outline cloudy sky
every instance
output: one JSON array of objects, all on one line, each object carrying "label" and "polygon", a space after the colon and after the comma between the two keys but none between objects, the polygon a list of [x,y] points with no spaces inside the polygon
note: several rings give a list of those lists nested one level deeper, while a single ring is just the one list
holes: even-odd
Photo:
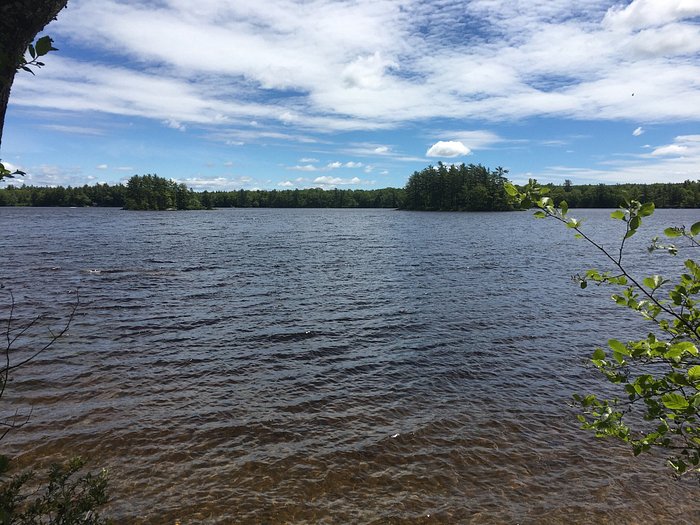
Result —
[{"label": "cloudy sky", "polygon": [[372,188],[403,186],[411,173],[433,163],[476,163],[507,168],[516,183],[533,176],[544,182],[666,182],[700,178],[700,0],[366,0],[74,0],[46,30],[60,50],[46,57],[46,66],[33,76],[19,72],[14,84],[2,145],[2,161],[28,171],[27,183],[48,185],[122,181],[134,174],[156,173],[200,189],[327,187]]}]

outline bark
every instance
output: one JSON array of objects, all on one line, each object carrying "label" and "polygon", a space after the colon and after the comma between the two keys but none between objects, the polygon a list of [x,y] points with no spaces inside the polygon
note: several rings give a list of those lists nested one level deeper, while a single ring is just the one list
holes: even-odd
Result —
[{"label": "bark", "polygon": [[51,21],[55,19],[60,10],[66,6],[68,0],[0,0],[0,145],[1,147],[5,117],[11,89],[18,64],[29,44],[33,42],[37,34]]}]

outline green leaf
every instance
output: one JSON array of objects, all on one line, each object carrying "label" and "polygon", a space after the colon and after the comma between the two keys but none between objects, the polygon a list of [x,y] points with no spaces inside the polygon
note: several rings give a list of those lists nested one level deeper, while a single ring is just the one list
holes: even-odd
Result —
[{"label": "green leaf", "polygon": [[629,238],[635,234],[637,230],[635,229],[631,229],[625,234],[624,239],[628,239]]},{"label": "green leaf", "polygon": [[562,215],[566,215],[569,209],[568,204],[565,200],[562,200],[559,205]]},{"label": "green leaf", "polygon": [[632,230],[637,230],[641,224],[641,219],[639,216],[635,216],[630,219],[629,224],[629,228]]},{"label": "green leaf", "polygon": [[639,211],[639,216],[644,217],[651,215],[654,211],[655,210],[655,206],[653,202],[649,202],[642,205]]},{"label": "green leaf", "polygon": [[613,212],[610,215],[611,218],[621,220],[625,218],[626,216],[625,212],[622,210],[617,210]]},{"label": "green leaf", "polygon": [[592,356],[592,360],[601,360],[605,359],[605,353],[601,348],[597,348],[594,352]]},{"label": "green leaf", "polygon": [[682,233],[680,229],[676,227],[669,227],[664,230],[664,234],[668,237],[670,238],[679,237],[683,234]]},{"label": "green leaf", "polygon": [[669,351],[672,350],[680,351],[680,353],[688,353],[694,356],[698,356],[698,350],[695,344],[687,341],[676,343],[669,348]]},{"label": "green leaf", "polygon": [[688,408],[689,404],[686,398],[680,394],[672,393],[667,393],[661,397],[661,401],[668,409],[675,410],[683,410]]},{"label": "green leaf", "polygon": [[37,55],[40,56],[46,55],[49,51],[56,50],[52,45],[53,41],[49,36],[45,36],[39,39],[38,39],[35,46]]},{"label": "green leaf", "polygon": [[533,214],[535,218],[542,219],[547,217],[547,214],[543,211],[538,211]]},{"label": "green leaf", "polygon": [[35,57],[36,59],[36,52],[34,46],[31,44],[29,44],[28,47],[28,51],[33,60]]},{"label": "green leaf", "polygon": [[623,343],[618,340],[614,339],[608,340],[608,344],[612,350],[619,353],[623,355],[630,355],[629,351]]},{"label": "green leaf", "polygon": [[675,345],[672,345],[664,354],[664,358],[674,360],[679,360],[679,358],[684,354],[683,349],[679,348]]},{"label": "green leaf", "polygon": [[518,193],[519,193],[517,189],[512,183],[507,182],[504,184],[504,188],[507,194],[514,197],[518,195]]},{"label": "green leaf", "polygon": [[663,284],[663,279],[661,276],[657,275],[653,275],[653,276],[645,278],[643,281],[644,285],[654,290],[656,289]]},{"label": "green leaf", "polygon": [[690,380],[696,381],[700,380],[700,365],[696,365],[696,366],[691,367],[688,372],[688,376]]},{"label": "green leaf", "polygon": [[700,233],[700,222],[697,222],[693,224],[690,229],[692,235],[695,236],[699,235]]}]

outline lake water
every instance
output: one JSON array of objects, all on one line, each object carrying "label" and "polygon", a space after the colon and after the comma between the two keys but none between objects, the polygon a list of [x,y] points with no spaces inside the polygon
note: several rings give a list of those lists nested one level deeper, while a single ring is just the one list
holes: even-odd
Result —
[{"label": "lake water", "polygon": [[[381,210],[305,210],[245,209],[170,213],[126,212],[114,209],[0,209],[1,282],[15,294],[18,321],[46,312],[48,320],[23,341],[31,349],[46,339],[46,326],[59,327],[79,291],[80,307],[68,334],[30,365],[17,371],[2,402],[4,411],[34,407],[28,424],[1,442],[2,451],[26,464],[84,455],[94,469],[108,467],[111,480],[111,514],[121,523],[304,523],[531,523],[700,523],[696,480],[674,481],[661,458],[633,458],[627,447],[580,430],[569,402],[572,392],[599,392],[607,388],[584,360],[610,337],[632,337],[642,325],[608,299],[610,291],[593,286],[581,291],[569,276],[604,261],[554,221],[537,221],[528,213],[416,213]],[[698,210],[660,210],[630,244],[640,269],[660,271],[668,262],[667,254],[645,254],[646,242],[666,226],[698,221]],[[589,229],[612,248],[621,223],[607,220],[608,210],[584,210]],[[3,295],[2,315],[6,319],[10,296]]]}]

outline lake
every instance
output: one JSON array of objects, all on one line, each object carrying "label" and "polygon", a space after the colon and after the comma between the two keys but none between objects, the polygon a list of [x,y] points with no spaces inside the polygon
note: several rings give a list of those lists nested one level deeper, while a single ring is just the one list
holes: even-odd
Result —
[{"label": "lake", "polygon": [[[3,263],[0,281],[14,292],[19,323],[43,312],[49,317],[22,342],[33,349],[66,319],[79,289],[80,305],[68,334],[12,378],[3,410],[33,409],[29,423],[2,440],[2,450],[25,464],[84,455],[93,469],[109,468],[112,499],[108,512],[122,523],[362,523],[385,524],[446,523],[615,524],[700,523],[696,480],[674,480],[661,458],[648,455],[635,459],[627,447],[580,430],[570,400],[573,392],[601,392],[608,388],[585,360],[610,337],[634,337],[644,325],[609,300],[610,290],[591,286],[582,291],[569,277],[605,261],[558,223],[533,219],[530,213],[440,213],[363,210],[228,209],[205,212],[129,212],[113,209],[0,208]],[[659,210],[630,242],[630,260],[641,272],[667,269],[670,256],[643,249],[664,227],[698,221],[698,210]],[[587,218],[587,230],[613,248],[623,223],[607,219],[610,210],[581,210],[571,215]],[[6,319],[11,299],[3,294],[2,315]]]}]

